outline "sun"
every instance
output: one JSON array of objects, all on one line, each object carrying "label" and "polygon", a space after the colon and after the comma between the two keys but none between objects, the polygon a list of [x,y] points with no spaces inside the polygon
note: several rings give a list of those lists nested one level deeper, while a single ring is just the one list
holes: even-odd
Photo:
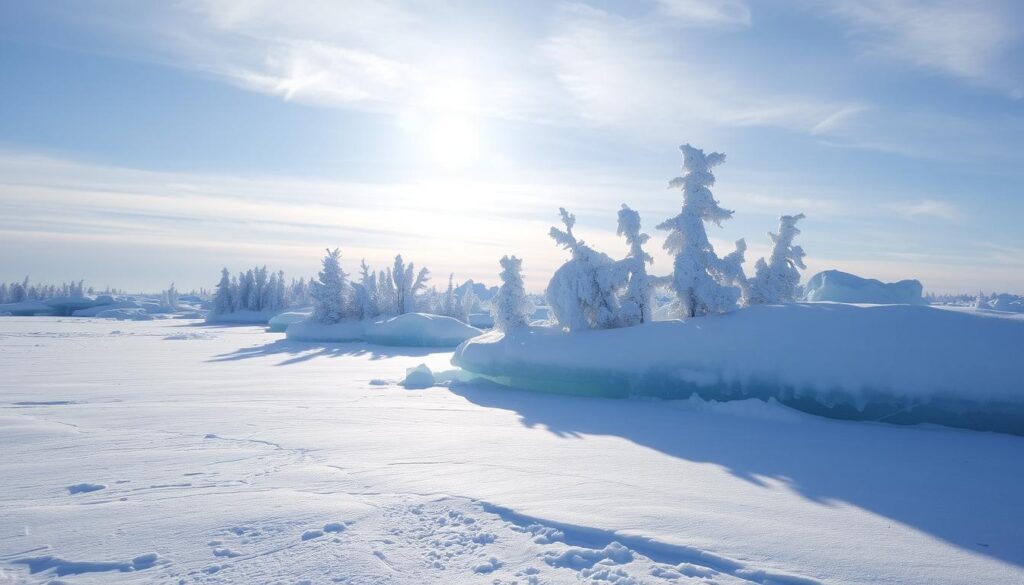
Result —
[{"label": "sun", "polygon": [[446,114],[437,116],[431,121],[428,137],[428,146],[431,159],[439,165],[450,168],[460,168],[474,162],[479,158],[480,150],[480,137],[477,120],[465,115]]},{"label": "sun", "polygon": [[481,117],[479,103],[470,83],[463,79],[439,80],[423,93],[415,106],[403,115],[402,122],[416,151],[423,154],[423,160],[442,169],[451,170],[465,169],[480,160],[482,149]]}]

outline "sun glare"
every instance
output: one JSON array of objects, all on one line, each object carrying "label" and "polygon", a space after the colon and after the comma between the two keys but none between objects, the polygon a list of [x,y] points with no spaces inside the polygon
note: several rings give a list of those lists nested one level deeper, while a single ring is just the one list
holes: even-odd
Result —
[{"label": "sun glare", "polygon": [[481,124],[479,115],[480,109],[470,83],[464,79],[440,80],[425,91],[415,106],[402,116],[401,123],[409,135],[416,151],[422,154],[424,161],[444,169],[463,169],[480,159],[482,147]]}]

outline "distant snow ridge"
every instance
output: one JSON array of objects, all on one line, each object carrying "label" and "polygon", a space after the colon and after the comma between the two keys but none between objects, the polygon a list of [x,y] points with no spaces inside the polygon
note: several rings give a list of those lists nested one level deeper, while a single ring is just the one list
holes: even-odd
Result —
[{"label": "distant snow ridge", "polygon": [[879,304],[925,304],[926,302],[922,296],[923,286],[918,280],[904,280],[893,283],[886,283],[873,279],[868,279],[836,270],[826,270],[811,277],[804,289],[804,299],[808,301],[826,301],[850,303]]}]

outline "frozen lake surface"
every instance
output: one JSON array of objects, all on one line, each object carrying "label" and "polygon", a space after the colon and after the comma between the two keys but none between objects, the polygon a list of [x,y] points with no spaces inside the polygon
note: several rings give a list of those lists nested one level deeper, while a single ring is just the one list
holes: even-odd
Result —
[{"label": "frozen lake surface", "polygon": [[451,352],[352,343],[324,345],[291,342],[257,327],[212,327],[189,321],[115,322],[89,319],[0,317],[0,583],[454,583],[901,584],[1024,583],[1024,437],[929,426],[910,427],[819,418],[764,402],[630,401],[526,393],[477,384],[409,391],[397,385],[408,368],[424,362],[436,371],[448,368]]}]

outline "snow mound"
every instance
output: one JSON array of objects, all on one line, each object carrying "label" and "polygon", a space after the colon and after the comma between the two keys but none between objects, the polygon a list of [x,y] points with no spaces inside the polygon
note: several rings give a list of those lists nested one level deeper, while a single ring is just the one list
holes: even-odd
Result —
[{"label": "snow mound", "polygon": [[0,314],[5,314],[13,316],[24,316],[53,315],[57,313],[54,308],[41,301],[33,300],[28,300],[12,303],[0,304]]},{"label": "snow mound", "polygon": [[494,327],[494,318],[488,313],[472,313],[468,315],[468,321],[470,326],[480,329],[489,329]]},{"label": "snow mound", "polygon": [[1014,295],[1004,293],[996,295],[985,303],[989,309],[1000,311],[1019,313],[1024,313],[1024,296]]},{"label": "snow mound", "polygon": [[148,320],[153,320],[154,317],[141,308],[123,308],[119,309],[105,309],[92,315],[97,318],[101,318],[121,320],[133,320],[137,321]]},{"label": "snow mound", "polygon": [[375,322],[367,326],[364,339],[374,344],[397,346],[454,347],[466,340],[481,334],[482,331],[452,317],[420,313],[407,313],[386,320]]},{"label": "snow mound", "polygon": [[356,320],[348,320],[333,324],[327,325],[318,322],[308,319],[287,325],[286,334],[288,340],[308,342],[317,342],[322,343],[362,341],[366,324],[365,322]]},{"label": "snow mound", "polygon": [[245,310],[235,311],[235,312],[219,314],[210,313],[207,317],[207,323],[214,324],[237,325],[251,325],[268,324],[269,320],[278,314],[278,311],[269,310],[257,311]]},{"label": "snow mound", "polygon": [[508,335],[493,331],[461,344],[451,363],[505,385],[532,390],[609,397],[647,396],[684,399],[695,393],[706,400],[773,399],[798,409],[834,417],[913,424],[927,422],[1024,434],[1024,362],[1018,355],[1024,344],[1024,320],[1008,315],[904,305],[859,306],[827,303],[754,306],[726,314],[681,321],[656,322],[628,328],[564,333],[542,328],[521,329]]},{"label": "snow mound", "polygon": [[110,298],[109,302],[86,308],[73,311],[72,316],[79,317],[97,317],[99,313],[110,310],[119,309],[142,309],[142,306],[137,302],[129,300],[115,301]]},{"label": "snow mound", "polygon": [[406,376],[402,383],[403,386],[408,389],[422,389],[432,387],[435,383],[435,379],[433,374],[429,367],[424,364],[420,364],[412,368],[408,368],[406,372]]},{"label": "snow mound", "polygon": [[882,304],[925,304],[922,294],[923,288],[919,280],[904,280],[893,283],[884,283],[878,280],[864,278],[836,270],[828,270],[815,274],[804,287],[804,300],[813,302],[826,301],[849,303]]},{"label": "snow mound", "polygon": [[305,320],[310,316],[310,311],[291,311],[278,314],[268,320],[268,331],[273,332],[285,332],[289,325]]}]

